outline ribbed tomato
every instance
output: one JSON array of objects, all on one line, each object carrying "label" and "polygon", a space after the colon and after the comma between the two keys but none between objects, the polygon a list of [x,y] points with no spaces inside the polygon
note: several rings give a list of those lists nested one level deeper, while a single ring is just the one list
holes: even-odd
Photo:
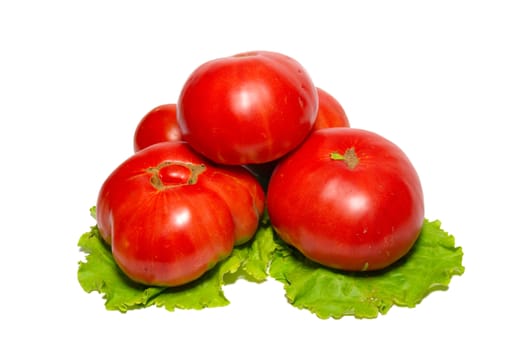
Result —
[{"label": "ribbed tomato", "polygon": [[252,238],[257,228],[264,205],[264,193],[258,181],[242,167],[218,167],[198,155],[183,141],[157,143],[135,153],[114,170],[101,187],[97,203],[97,221],[102,237],[111,246],[114,259],[126,275],[135,281],[146,285],[173,286],[184,284],[197,278],[230,254],[235,244],[241,244]]}]

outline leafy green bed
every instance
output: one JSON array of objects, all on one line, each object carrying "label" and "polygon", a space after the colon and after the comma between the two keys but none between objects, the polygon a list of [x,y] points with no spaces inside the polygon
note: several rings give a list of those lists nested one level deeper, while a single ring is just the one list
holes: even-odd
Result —
[{"label": "leafy green bed", "polygon": [[232,254],[196,281],[180,287],[170,288],[145,286],[134,283],[121,272],[113,259],[110,248],[103,242],[96,225],[81,236],[77,246],[86,253],[85,260],[79,262],[78,279],[85,292],[97,291],[104,296],[106,309],[124,312],[155,305],[171,311],[178,309],[199,309],[224,306],[230,304],[223,291],[223,286],[242,278],[255,282],[263,282],[270,277],[282,283],[289,303],[295,307],[307,309],[321,318],[339,318],[350,315],[359,318],[374,318],[381,314],[386,314],[393,305],[414,307],[433,291],[448,289],[452,276],[464,274],[462,262],[463,252],[461,247],[456,247],[454,237],[441,229],[441,222],[425,220],[421,235],[410,253],[391,267],[378,272],[346,273],[323,267],[305,258],[296,250],[288,246],[276,236],[268,220],[264,220],[254,238],[248,243],[235,248]]}]

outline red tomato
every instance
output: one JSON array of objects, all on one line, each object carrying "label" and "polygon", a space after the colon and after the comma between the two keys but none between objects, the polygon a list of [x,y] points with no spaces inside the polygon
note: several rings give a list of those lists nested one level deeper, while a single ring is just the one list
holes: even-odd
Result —
[{"label": "red tomato", "polygon": [[157,143],[137,152],[114,170],[104,183],[100,191],[97,203],[97,222],[102,238],[111,245],[114,258],[124,273],[137,282],[148,285],[173,286],[184,284],[197,278],[231,253],[233,246],[249,240],[256,232],[264,204],[264,193],[255,178],[241,167],[216,167],[198,155],[183,141]]},{"label": "red tomato", "polygon": [[350,127],[349,121],[345,111],[343,107],[338,100],[321,88],[317,88],[319,101],[318,106],[317,118],[313,126],[313,130],[334,127]]},{"label": "red tomato", "polygon": [[299,145],[309,133],[315,121],[318,105],[317,91],[310,77],[300,63],[289,57],[275,52],[255,51],[213,60],[200,65],[189,77],[183,87],[178,100],[178,120],[183,138],[197,151],[217,163],[232,164],[266,163],[281,157]]},{"label": "red tomato", "polygon": [[424,220],[424,203],[422,189],[417,172],[403,151],[393,143],[374,133],[358,129],[344,127],[318,130],[312,133],[302,146],[281,161],[275,169],[269,184],[267,196],[267,208],[272,225],[283,240],[295,247],[311,260],[333,268],[352,271],[381,269],[395,262],[408,252],[418,237]]},{"label": "red tomato", "polygon": [[147,113],[140,121],[136,128],[134,136],[134,148],[135,152],[153,144],[165,141],[177,141],[182,139],[176,116],[176,104],[165,104],[156,107]]}]

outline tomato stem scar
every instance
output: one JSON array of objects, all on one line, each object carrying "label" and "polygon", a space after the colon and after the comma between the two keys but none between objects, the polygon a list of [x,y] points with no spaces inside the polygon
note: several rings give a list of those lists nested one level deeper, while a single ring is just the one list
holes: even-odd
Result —
[{"label": "tomato stem scar", "polygon": [[198,180],[198,176],[206,170],[206,166],[203,164],[195,164],[172,161],[165,161],[154,167],[149,167],[146,171],[151,174],[150,182],[152,186],[158,190],[164,190],[171,187],[196,184]]},{"label": "tomato stem scar", "polygon": [[334,152],[330,153],[330,158],[333,160],[342,160],[351,170],[355,168],[358,164],[359,163],[359,159],[355,151],[354,147],[350,147],[352,148],[347,149],[343,155],[337,152]]}]

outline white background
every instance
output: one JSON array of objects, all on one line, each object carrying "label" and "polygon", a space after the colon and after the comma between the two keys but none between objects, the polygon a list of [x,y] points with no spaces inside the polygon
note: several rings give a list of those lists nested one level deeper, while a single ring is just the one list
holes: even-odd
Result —
[{"label": "white background", "polygon": [[[3,1],[0,6],[0,198],[1,202],[0,279],[0,349],[62,347],[73,349],[195,348],[232,349],[303,348],[352,348],[453,349],[483,345],[504,349],[521,349],[522,212],[521,125],[523,114],[523,11],[519,1],[256,1],[121,1]],[[206,60],[258,48],[279,51],[300,60],[316,83],[334,95],[344,105],[353,126],[373,130],[399,144],[417,167],[425,192],[427,219],[439,219],[464,250],[465,275],[453,278],[448,291],[431,293],[415,310],[395,307],[375,320],[321,320],[307,311],[294,309],[284,299],[282,287],[274,281],[258,285],[241,281],[224,289],[232,304],[226,308],[170,312],[155,308],[123,314],[106,311],[99,293],[86,294],[76,280],[77,264],[83,257],[76,246],[79,237],[95,222],[88,216],[102,182],[112,169],[132,153],[133,130],[141,117],[156,105],[176,101],[180,87],[191,71]]]}]

